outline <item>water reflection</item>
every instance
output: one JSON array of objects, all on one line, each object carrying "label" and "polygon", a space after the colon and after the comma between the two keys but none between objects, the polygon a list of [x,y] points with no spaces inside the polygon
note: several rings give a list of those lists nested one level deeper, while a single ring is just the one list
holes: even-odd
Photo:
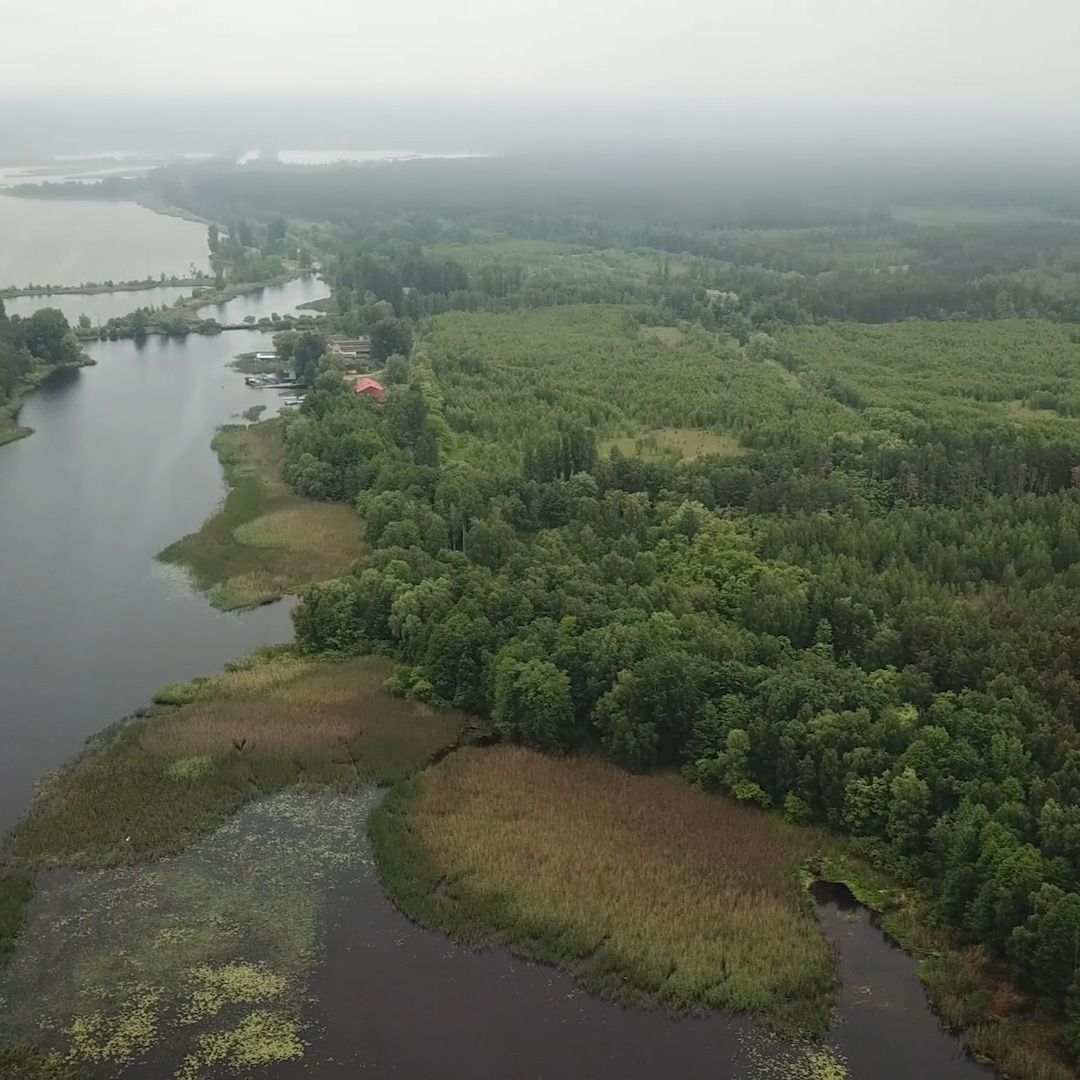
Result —
[{"label": "water reflection", "polygon": [[209,445],[215,429],[257,403],[275,413],[282,399],[275,392],[250,389],[227,364],[241,349],[267,347],[270,339],[255,333],[95,344],[89,349],[98,366],[59,374],[29,398],[19,419],[36,433],[0,449],[0,579],[4,589],[0,611],[0,683],[4,688],[4,706],[0,713],[0,829],[9,825],[27,802],[34,781],[78,750],[86,736],[144,704],[164,682],[210,673],[260,644],[292,639],[288,603],[280,603],[241,616],[217,614],[200,595],[163,572],[152,556],[172,541],[199,526],[225,492],[220,467]]}]

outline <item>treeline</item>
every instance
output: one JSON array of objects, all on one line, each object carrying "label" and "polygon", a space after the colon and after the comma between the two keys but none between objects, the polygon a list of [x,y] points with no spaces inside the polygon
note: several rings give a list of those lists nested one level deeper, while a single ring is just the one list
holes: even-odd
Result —
[{"label": "treeline", "polygon": [[[511,158],[398,163],[377,168],[191,165],[156,170],[145,182],[156,185],[155,196],[232,223],[221,249],[270,251],[299,259],[306,244],[338,256],[328,262],[343,312],[371,293],[412,318],[453,310],[512,310],[578,302],[662,303],[678,316],[740,336],[779,325],[833,319],[882,323],[907,319],[1035,317],[1080,322],[1080,220],[1054,220],[1045,208],[1058,207],[1066,189],[1002,184],[986,194],[1005,203],[1001,213],[920,225],[893,208],[900,202],[948,198],[955,178],[904,179],[870,171],[810,170],[804,161],[781,176],[756,161],[711,171],[705,162],[635,160],[625,175],[614,161]],[[625,279],[544,275],[530,252],[506,253],[481,265],[429,250],[453,244],[481,246],[497,239],[674,256],[687,267],[681,279]],[[297,220],[329,222],[323,233],[308,227],[303,241],[285,222]],[[731,293],[737,304],[716,305],[714,293]]]},{"label": "treeline", "polygon": [[[1029,994],[1064,1019],[1067,1044],[1080,1056],[1080,738],[1075,719],[1080,709],[1080,504],[1065,471],[1054,493],[1002,494],[918,486],[883,475],[878,446],[859,437],[860,413],[744,351],[724,354],[691,339],[674,349],[636,340],[618,313],[572,313],[561,338],[552,313],[514,318],[451,316],[435,321],[382,409],[342,390],[340,377],[324,379],[285,428],[286,479],[307,495],[356,502],[371,554],[352,574],[311,588],[294,615],[299,643],[314,651],[387,653],[404,662],[399,691],[488,716],[501,736],[556,752],[591,749],[633,770],[680,767],[692,782],[849,833],[874,858],[921,884],[959,937],[983,944]],[[761,444],[743,456],[651,461],[598,452],[601,436],[632,417],[653,416],[681,403],[683,417],[743,416],[745,442]],[[674,365],[666,383],[650,378],[651,349]],[[963,468],[965,445],[941,445],[945,470]],[[853,427],[834,444],[826,433],[843,416]]]}]

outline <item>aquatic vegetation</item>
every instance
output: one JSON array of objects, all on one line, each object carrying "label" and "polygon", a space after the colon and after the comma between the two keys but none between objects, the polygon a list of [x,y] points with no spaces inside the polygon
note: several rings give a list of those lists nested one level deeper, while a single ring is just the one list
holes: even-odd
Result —
[{"label": "aquatic vegetation", "polygon": [[251,1068],[299,1058],[303,1055],[304,1045],[296,1023],[278,1015],[260,1010],[251,1013],[230,1030],[207,1034],[200,1037],[197,1050],[186,1058],[176,1075],[177,1080],[194,1080],[203,1074],[203,1069],[216,1065],[225,1065],[233,1069]]},{"label": "aquatic vegetation", "polygon": [[[128,864],[182,850],[253,798],[300,782],[345,790],[365,781],[390,782],[406,776],[455,739],[464,721],[461,716],[388,696],[381,688],[394,669],[390,663],[373,657],[333,663],[297,659],[293,654],[272,651],[213,678],[167,688],[167,698],[188,703],[162,715],[121,724],[103,734],[85,754],[71,762],[46,785],[9,841],[7,854],[12,871],[67,863],[88,867]],[[9,886],[15,913],[27,888],[15,878],[0,880],[0,931],[15,920],[3,918]]]},{"label": "aquatic vegetation", "polygon": [[248,805],[223,827],[184,854],[149,867],[83,872],[60,871],[43,875],[10,964],[0,974],[0,990],[4,1003],[0,1037],[34,1042],[72,1066],[105,1065],[120,1067],[140,1062],[183,1062],[178,1076],[193,1079],[214,1065],[242,1069],[302,1055],[310,995],[308,980],[319,955],[319,922],[329,889],[368,859],[366,818],[378,795],[370,788],[353,795],[290,791]]},{"label": "aquatic vegetation", "polygon": [[103,1063],[129,1064],[148,1051],[154,1043],[161,1017],[162,991],[145,988],[119,1003],[114,1014],[106,1015],[99,1011],[75,1016],[66,1032],[71,1040],[68,1058],[74,1063]]},{"label": "aquatic vegetation", "polygon": [[203,966],[191,972],[191,979],[194,984],[187,1003],[179,1015],[179,1023],[191,1024],[215,1016],[228,1005],[235,1003],[253,1004],[280,998],[288,988],[285,978],[257,964],[233,962],[217,967]]},{"label": "aquatic vegetation", "polygon": [[199,530],[170,545],[159,556],[163,561],[187,567],[199,588],[207,591],[212,604],[225,611],[254,607],[295,591],[303,584],[338,574],[361,554],[359,522],[351,507],[304,499],[288,490],[280,475],[282,456],[280,420],[273,419],[250,425],[230,425],[221,429],[213,441],[231,490],[224,502]]}]

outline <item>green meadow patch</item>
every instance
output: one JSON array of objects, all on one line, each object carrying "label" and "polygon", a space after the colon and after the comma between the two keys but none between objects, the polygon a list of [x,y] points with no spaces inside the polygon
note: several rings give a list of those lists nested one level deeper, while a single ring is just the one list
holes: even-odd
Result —
[{"label": "green meadow patch", "polygon": [[731,436],[723,433],[692,428],[667,427],[614,438],[604,441],[599,448],[604,455],[616,449],[626,457],[640,457],[650,460],[665,458],[691,458],[712,455],[727,457],[736,457],[745,453],[745,449]]},{"label": "green meadow patch", "polygon": [[230,488],[224,502],[199,530],[168,546],[159,556],[162,561],[187,567],[199,589],[207,591],[212,604],[223,610],[241,610],[273,601],[307,583],[333,576],[358,558],[362,551],[358,519],[350,506],[306,500],[292,493],[281,479],[282,445],[280,420],[274,419],[251,425],[228,425],[219,431],[212,444],[220,459]]}]

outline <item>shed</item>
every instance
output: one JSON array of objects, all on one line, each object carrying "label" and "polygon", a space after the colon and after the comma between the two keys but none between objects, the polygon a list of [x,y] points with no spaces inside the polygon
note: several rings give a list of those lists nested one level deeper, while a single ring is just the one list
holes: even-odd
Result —
[{"label": "shed", "polygon": [[363,377],[356,380],[354,384],[354,392],[359,395],[367,396],[378,403],[383,403],[385,396],[385,390],[382,384],[376,380],[369,377]]}]

